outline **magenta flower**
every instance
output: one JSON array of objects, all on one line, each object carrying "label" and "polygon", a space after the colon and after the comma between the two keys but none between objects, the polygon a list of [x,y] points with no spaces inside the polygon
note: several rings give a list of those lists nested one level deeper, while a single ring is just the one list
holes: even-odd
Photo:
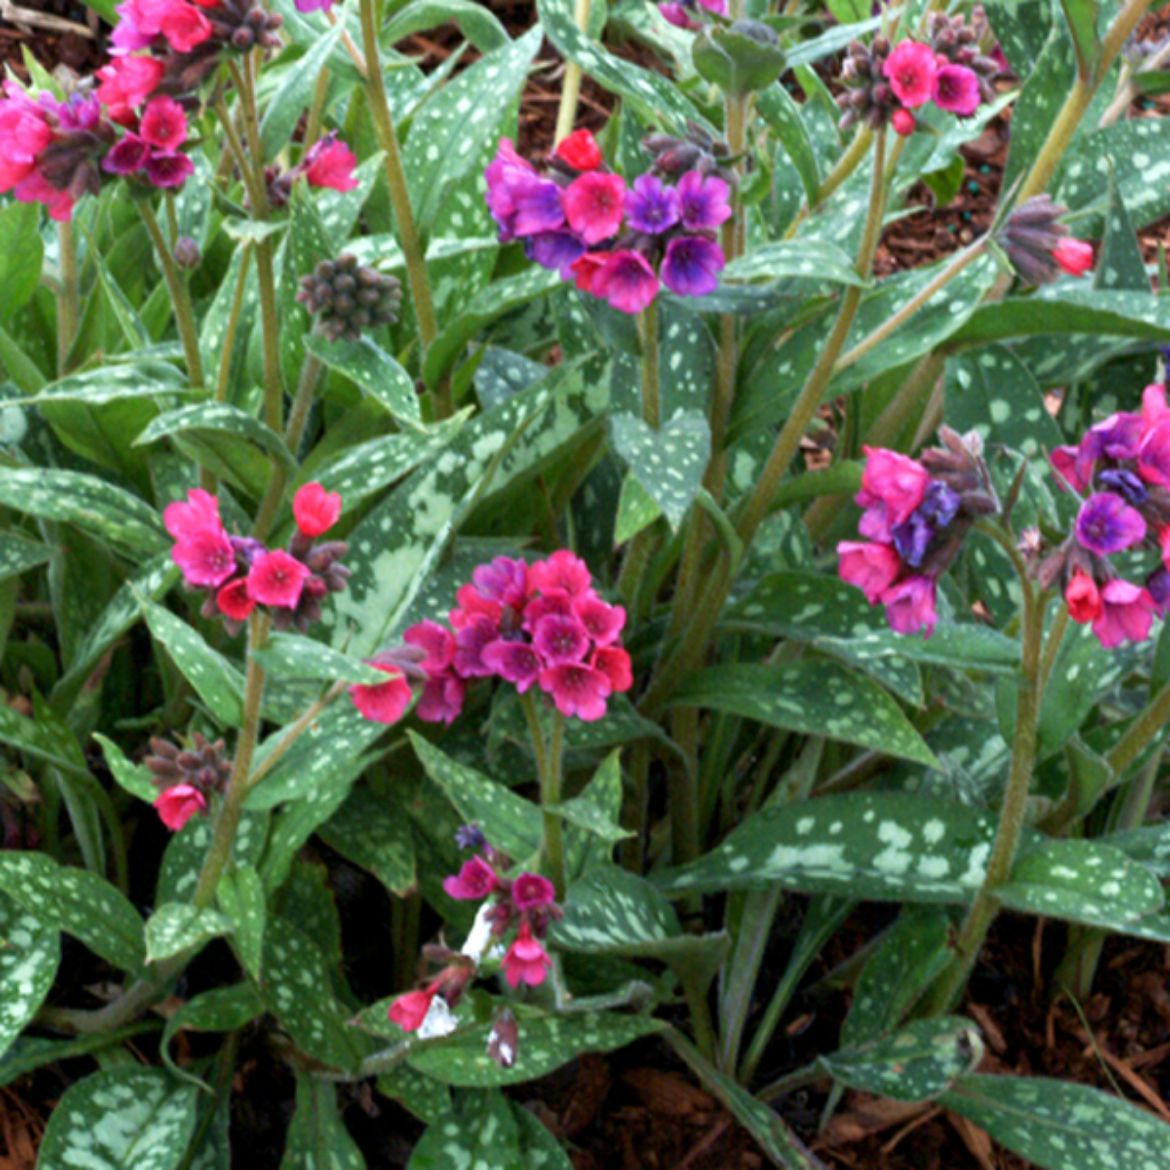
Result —
[{"label": "magenta flower", "polygon": [[609,683],[613,693],[625,693],[633,686],[632,664],[629,654],[622,646],[598,646],[590,660],[590,666],[604,674]]},{"label": "magenta flower", "polygon": [[332,528],[339,518],[342,510],[342,501],[339,493],[327,491],[319,482],[310,482],[301,486],[294,495],[292,506],[295,521],[300,532],[307,537],[314,538],[322,535]]},{"label": "magenta flower", "polygon": [[680,217],[682,226],[691,231],[713,230],[730,218],[732,211],[729,198],[730,190],[727,183],[715,176],[708,176],[697,170],[690,170],[683,175],[676,186],[680,207]]},{"label": "magenta flower", "polygon": [[113,55],[118,56],[148,47],[161,35],[177,53],[189,53],[212,35],[212,27],[207,18],[197,7],[182,0],[125,0],[116,10],[120,18],[112,34]]},{"label": "magenta flower", "polygon": [[346,144],[336,139],[335,135],[330,134],[315,143],[306,154],[301,164],[307,181],[311,186],[343,192],[355,189],[359,185],[354,173],[357,162],[356,157]]},{"label": "magenta flower", "polygon": [[607,254],[606,262],[593,274],[591,291],[621,312],[636,314],[648,306],[658,293],[658,280],[652,268],[643,256],[633,250],[619,250]]},{"label": "magenta flower", "polygon": [[96,92],[97,99],[106,107],[111,118],[124,124],[158,87],[165,73],[165,64],[154,56],[114,56],[109,63],[98,70],[96,75],[100,82]]},{"label": "magenta flower", "polygon": [[700,297],[715,291],[719,284],[719,274],[724,266],[724,256],[721,247],[713,241],[701,236],[681,236],[671,240],[667,245],[660,271],[662,282],[678,295]]},{"label": "magenta flower", "polygon": [[930,638],[937,622],[935,603],[935,583],[932,577],[917,575],[909,577],[885,590],[881,596],[889,625],[896,632],[909,635],[924,629],[924,636]]},{"label": "magenta flower", "polygon": [[565,218],[561,203],[561,190],[555,183],[540,176],[531,165],[517,154],[511,140],[501,139],[496,156],[484,171],[487,188],[486,197],[489,209],[500,230],[500,242],[507,242],[515,238],[556,231],[564,226]]},{"label": "magenta flower", "polygon": [[975,113],[982,102],[978,76],[970,69],[964,66],[955,64],[945,64],[938,68],[934,81],[933,99],[936,105],[943,110],[965,117]]},{"label": "magenta flower", "polygon": [[677,189],[664,186],[660,179],[652,174],[642,174],[625,193],[625,210],[629,225],[638,231],[658,235],[678,223],[681,217],[681,204]]},{"label": "magenta flower", "polygon": [[181,783],[171,786],[160,794],[153,804],[164,825],[172,831],[180,831],[191,817],[206,810],[208,801],[203,792],[192,784]]},{"label": "magenta flower", "polygon": [[626,614],[624,607],[611,605],[590,593],[582,593],[572,599],[572,613],[581,624],[595,644],[600,647],[609,646],[617,640],[625,624]]},{"label": "magenta flower", "polygon": [[412,691],[399,667],[375,657],[368,663],[389,676],[386,682],[375,684],[354,684],[348,689],[355,706],[365,719],[384,724],[395,724],[404,716],[412,697]]},{"label": "magenta flower", "polygon": [[14,82],[6,82],[4,88],[8,96],[0,101],[0,192],[12,190],[34,173],[40,152],[52,142],[54,134],[44,111],[29,99]]},{"label": "magenta flower", "polygon": [[195,531],[177,540],[172,549],[172,558],[189,584],[205,587],[218,587],[236,572],[235,550],[223,529],[209,526]]},{"label": "magenta flower", "polygon": [[[414,1032],[420,1028],[438,991],[438,984],[434,983],[425,990],[416,990],[397,996],[388,1009],[388,1018],[406,1032]],[[298,6],[306,0],[298,0]]]},{"label": "magenta flower", "polygon": [[883,65],[883,73],[899,101],[906,107],[913,108],[923,105],[932,99],[937,68],[935,55],[930,46],[909,40],[904,40],[895,47]]},{"label": "magenta flower", "polygon": [[1148,430],[1141,442],[1137,455],[1137,470],[1142,479],[1151,484],[1164,488],[1170,488],[1170,419],[1165,419]]},{"label": "magenta flower", "polygon": [[176,541],[207,528],[222,529],[218,499],[214,496],[202,489],[195,488],[188,491],[186,501],[176,501],[167,505],[163,513],[164,527]]},{"label": "magenta flower", "polygon": [[147,179],[153,186],[164,189],[179,187],[194,173],[194,166],[189,157],[181,152],[155,152],[148,157],[144,165],[144,169]]},{"label": "magenta flower", "polygon": [[1064,597],[1071,619],[1079,623],[1083,624],[1093,621],[1100,615],[1102,606],[1100,591],[1093,577],[1078,567],[1070,577],[1064,589]]},{"label": "magenta flower", "polygon": [[499,887],[499,880],[493,868],[480,856],[474,856],[463,862],[459,874],[446,877],[443,881],[443,890],[453,899],[478,901],[484,899]]},{"label": "magenta flower", "polygon": [[451,666],[455,651],[455,639],[450,631],[438,623],[427,619],[407,629],[402,636],[406,644],[420,648],[425,652],[425,656],[420,664],[422,669],[429,675],[437,674]]},{"label": "magenta flower", "polygon": [[527,922],[521,922],[516,938],[506,953],[502,963],[505,976],[510,986],[515,988],[522,982],[531,986],[536,986],[543,982],[551,965],[551,961],[540,942],[535,939]]},{"label": "magenta flower", "polygon": [[557,665],[541,671],[539,683],[542,690],[552,696],[558,711],[565,716],[576,716],[583,721],[590,722],[603,718],[606,712],[606,701],[612,692],[612,686],[606,674],[583,663]]},{"label": "magenta flower", "polygon": [[1058,487],[1063,491],[1068,487],[1079,494],[1087,490],[1092,468],[1091,460],[1088,467],[1084,467],[1079,447],[1065,445],[1053,449],[1049,454],[1049,462],[1057,474]]},{"label": "magenta flower", "polygon": [[1154,383],[1145,387],[1142,396],[1142,410],[1141,414],[1144,433],[1163,422],[1170,421],[1170,406],[1167,402],[1167,387],[1162,384]]},{"label": "magenta flower", "polygon": [[450,724],[461,712],[464,699],[465,689],[463,681],[451,671],[427,680],[415,709],[417,715],[423,722]]},{"label": "magenta flower", "polygon": [[863,447],[866,458],[860,491],[856,497],[856,504],[867,509],[883,506],[889,526],[895,526],[904,523],[923,500],[931,478],[924,467],[916,461],[893,450]]},{"label": "magenta flower", "polygon": [[839,561],[838,573],[842,580],[862,590],[871,606],[876,605],[884,593],[895,581],[901,569],[901,561],[896,550],[889,544],[842,541],[837,546]]},{"label": "magenta flower", "polygon": [[1083,276],[1093,268],[1094,260],[1094,251],[1091,244],[1071,237],[1065,237],[1058,241],[1051,251],[1052,260],[1067,274],[1076,277]]},{"label": "magenta flower", "polygon": [[1101,590],[1101,611],[1092,624],[1092,630],[1104,648],[1115,648],[1124,641],[1141,642],[1148,636],[1154,615],[1154,601],[1147,590],[1117,577],[1106,583]]},{"label": "magenta flower", "polygon": [[588,649],[590,640],[584,625],[577,618],[554,615],[550,615],[540,619],[535,627],[532,645],[545,666],[555,666],[582,662]]},{"label": "magenta flower", "polygon": [[522,560],[500,556],[487,564],[478,566],[472,573],[472,583],[481,597],[516,610],[522,609],[529,596],[528,565]]},{"label": "magenta flower", "polygon": [[561,194],[562,207],[569,224],[588,246],[611,238],[617,234],[621,227],[624,209],[625,184],[621,176],[594,171],[581,174]]},{"label": "magenta flower", "polygon": [[474,619],[469,623],[456,630],[455,637],[456,648],[453,661],[456,672],[463,678],[488,677],[494,673],[493,668],[485,661],[483,656],[487,647],[498,640],[500,632],[498,622],[481,616]]},{"label": "magenta flower", "polygon": [[108,173],[123,175],[134,173],[142,168],[151,154],[150,145],[135,134],[127,133],[107,153],[102,161],[102,169]]},{"label": "magenta flower", "polygon": [[186,115],[181,105],[170,97],[158,97],[149,101],[141,116],[138,133],[143,141],[164,151],[173,151],[185,142],[188,132]]},{"label": "magenta flower", "polygon": [[1076,539],[1081,546],[1098,555],[1105,556],[1122,551],[1144,540],[1147,528],[1146,522],[1137,510],[1129,506],[1121,496],[1113,492],[1099,492],[1090,496],[1081,507],[1076,522]]},{"label": "magenta flower", "polygon": [[589,594],[592,589],[592,576],[585,561],[568,550],[563,549],[555,552],[544,560],[533,563],[529,568],[531,588],[546,594],[560,589],[571,598]]},{"label": "magenta flower", "polygon": [[[490,673],[495,674],[516,686],[517,692],[525,694],[538,679],[543,666],[542,659],[532,644],[516,641],[496,640],[483,650],[481,658]],[[557,619],[549,618],[544,620],[548,621]]]},{"label": "magenta flower", "polygon": [[279,549],[260,553],[252,563],[247,576],[247,592],[255,601],[268,606],[292,609],[296,608],[306,581],[310,574],[308,567],[285,551]]},{"label": "magenta flower", "polygon": [[511,885],[511,898],[515,908],[521,912],[553,904],[555,900],[555,890],[553,884],[546,878],[541,875],[529,872],[524,872],[517,876]]}]

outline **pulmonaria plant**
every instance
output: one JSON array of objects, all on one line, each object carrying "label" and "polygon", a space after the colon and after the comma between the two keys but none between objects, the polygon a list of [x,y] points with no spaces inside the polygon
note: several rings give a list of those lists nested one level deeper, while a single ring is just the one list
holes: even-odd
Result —
[{"label": "pulmonaria plant", "polygon": [[[1126,641],[1139,642],[1148,637],[1155,616],[1170,612],[1170,415],[1165,384],[1146,386],[1141,412],[1119,412],[1090,428],[1077,445],[1060,447],[1051,453],[1050,461],[1062,489],[1076,494],[1081,500],[1073,530],[1058,549],[1045,555],[1038,549],[1033,553],[1038,577],[1045,586],[1059,584],[1073,621],[1090,625],[1101,644],[1110,649]],[[1141,572],[1141,585],[1127,578],[1126,573]],[[1117,557],[1124,558],[1124,574],[1114,562]]]},{"label": "pulmonaria plant", "polygon": [[510,988],[541,985],[553,964],[542,942],[551,923],[562,916],[551,881],[539,874],[525,871],[512,878],[507,877],[508,859],[484,841],[482,833],[474,826],[465,826],[459,833],[459,842],[478,851],[463,863],[458,873],[444,878],[443,889],[452,899],[482,903],[472,933],[462,953],[455,954],[442,948],[429,948],[430,955],[445,960],[444,968],[422,988],[395,998],[389,1009],[389,1018],[406,1031],[419,1031],[431,1010],[436,997],[442,997],[445,1007],[454,1007],[483,957],[493,946],[502,947],[502,940],[511,934],[511,941],[500,957],[500,968]]},{"label": "pulmonaria plant", "polygon": [[165,826],[172,831],[179,831],[192,816],[207,813],[211,796],[223,793],[230,776],[232,763],[226,757],[224,739],[209,742],[197,731],[189,747],[180,747],[162,738],[152,737],[150,741],[151,754],[146,757],[145,763],[161,793],[153,804]]},{"label": "pulmonaria plant", "polygon": [[840,578],[862,590],[871,605],[883,604],[890,627],[898,633],[931,635],[937,622],[936,581],[959,553],[965,534],[977,519],[997,512],[998,506],[977,435],[960,436],[945,426],[939,431],[944,447],[926,450],[919,461],[891,450],[865,447],[866,462],[856,503],[864,509],[858,528],[865,541],[843,541],[837,545]]},{"label": "pulmonaria plant", "polygon": [[535,686],[548,695],[561,714],[592,722],[605,716],[609,696],[629,690],[633,682],[630,657],[619,641],[626,617],[625,608],[607,603],[596,593],[587,564],[566,549],[531,564],[502,556],[474,570],[471,581],[460,587],[447,626],[428,619],[409,628],[403,635],[406,646],[377,655],[370,663],[392,676],[383,684],[353,686],[350,691],[357,708],[368,719],[392,724],[404,715],[412,697],[411,678],[424,681],[416,712],[422,721],[451,723],[461,712],[468,681],[496,677],[512,685],[522,695]]},{"label": "pulmonaria plant", "polygon": [[341,516],[341,498],[337,493],[327,492],[318,482],[303,485],[294,496],[293,507],[296,529],[287,549],[270,549],[254,538],[229,535],[221,521],[218,499],[202,489],[190,489],[186,499],[166,506],[163,523],[174,540],[171,554],[189,587],[207,592],[202,611],[205,617],[220,616],[233,632],[259,605],[268,609],[276,629],[285,629],[294,624],[303,631],[320,618],[322,598],[345,588],[350,571],[341,563],[348,547],[341,541],[317,542]]},{"label": "pulmonaria plant", "polygon": [[588,131],[577,131],[558,144],[547,173],[542,173],[517,154],[510,139],[502,140],[496,156],[485,172],[488,207],[498,226],[500,242],[523,240],[527,257],[575,282],[579,289],[605,300],[618,311],[636,314],[652,303],[663,285],[679,296],[700,297],[716,290],[725,259],[714,233],[731,215],[730,187],[723,179],[699,169],[687,170],[671,183],[651,172],[638,177],[630,184],[606,168],[599,146]]}]

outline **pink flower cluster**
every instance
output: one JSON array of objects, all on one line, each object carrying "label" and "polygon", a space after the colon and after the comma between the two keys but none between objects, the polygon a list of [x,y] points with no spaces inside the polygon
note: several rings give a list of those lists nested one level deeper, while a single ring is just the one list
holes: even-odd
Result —
[{"label": "pink flower cluster", "polygon": [[409,677],[421,678],[424,684],[416,712],[423,721],[451,723],[462,710],[467,680],[496,676],[515,686],[521,695],[534,686],[549,695],[561,714],[592,722],[605,716],[609,695],[629,690],[633,682],[630,657],[619,641],[626,617],[624,608],[606,603],[595,591],[587,564],[570,551],[562,550],[530,565],[521,560],[501,557],[478,567],[456,594],[457,605],[449,613],[449,627],[427,619],[404,632],[406,646],[377,655],[370,663],[391,676],[382,684],[352,686],[353,701],[365,718],[389,724],[400,720],[413,698]]},{"label": "pink flower cluster", "polygon": [[522,238],[528,258],[575,281],[578,288],[604,300],[621,312],[638,313],[656,298],[661,284],[680,296],[702,296],[716,290],[725,259],[714,232],[731,214],[729,186],[721,179],[698,170],[687,171],[671,186],[652,173],[641,175],[629,187],[621,176],[606,169],[600,149],[589,130],[577,130],[558,145],[545,174],[517,154],[511,141],[503,138],[496,156],[485,172],[488,206],[497,224],[501,243]]},{"label": "pink flower cluster", "polygon": [[318,483],[307,483],[294,494],[293,511],[297,527],[288,549],[269,549],[255,539],[228,535],[222,522],[217,498],[199,488],[190,490],[185,501],[171,503],[164,511],[164,524],[175,542],[171,554],[189,586],[207,591],[204,616],[221,615],[231,628],[247,619],[258,604],[271,609],[274,625],[280,630],[294,623],[303,630],[320,616],[320,601],[329,593],[344,590],[349,572],[341,562],[347,546],[342,542],[313,543],[336,523],[341,511],[341,496],[327,491]]},{"label": "pink flower cluster", "polygon": [[701,9],[726,17],[728,10],[727,0],[667,0],[658,5],[659,12],[669,23],[677,27],[693,31],[702,28],[701,22],[695,19]]},{"label": "pink flower cluster", "polygon": [[907,135],[914,131],[915,121],[912,110],[932,102],[941,109],[962,116],[974,114],[982,102],[980,79],[977,73],[966,65],[954,63],[927,45],[910,39],[898,43],[883,64],[883,74],[901,105],[891,116],[891,123],[898,134]]},{"label": "pink flower cluster", "polygon": [[[1070,616],[1079,623],[1090,624],[1101,645],[1112,649],[1125,641],[1140,642],[1149,635],[1154,616],[1170,612],[1170,412],[1165,384],[1146,386],[1141,412],[1119,412],[1090,428],[1077,445],[1058,447],[1049,457],[1062,487],[1082,498],[1072,534],[1064,544],[1040,564],[1039,577],[1046,585],[1060,582]],[[1153,553],[1155,562],[1140,586],[1119,575],[1109,559],[1125,552],[1129,558],[1143,550]]]},{"label": "pink flower cluster", "polygon": [[[507,860],[486,844],[481,851],[464,862],[458,874],[446,877],[443,884],[446,894],[457,900],[483,902],[490,900],[487,916],[491,939],[501,939],[515,928],[515,934],[501,961],[503,975],[511,987],[536,986],[544,982],[552,963],[542,942],[552,921],[562,916],[552,883],[540,874],[524,872],[509,880],[502,872]],[[441,994],[451,1006],[470,978],[470,973],[464,960],[449,965],[423,988],[397,997],[389,1008],[389,1018],[406,1031],[417,1031],[430,1009],[435,996]],[[472,836],[482,841],[482,835],[473,830]]]}]

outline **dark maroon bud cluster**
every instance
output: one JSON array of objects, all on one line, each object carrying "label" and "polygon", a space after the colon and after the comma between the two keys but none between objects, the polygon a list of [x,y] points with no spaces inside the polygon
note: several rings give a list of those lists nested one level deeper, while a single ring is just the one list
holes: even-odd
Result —
[{"label": "dark maroon bud cluster", "polygon": [[359,265],[355,256],[347,254],[335,259],[319,262],[313,273],[303,278],[296,299],[317,319],[323,335],[330,341],[342,339],[359,340],[363,331],[398,321],[402,292],[400,282],[394,277],[369,267]]}]

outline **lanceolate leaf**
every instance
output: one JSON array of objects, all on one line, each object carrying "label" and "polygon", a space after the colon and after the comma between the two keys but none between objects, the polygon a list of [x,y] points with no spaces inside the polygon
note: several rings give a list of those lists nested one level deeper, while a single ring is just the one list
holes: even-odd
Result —
[{"label": "lanceolate leaf", "polygon": [[60,958],[60,941],[56,930],[47,927],[36,917],[5,896],[0,896],[0,1040],[0,1056],[7,1052],[22,1030],[34,1016],[53,984]]},{"label": "lanceolate leaf", "polygon": [[471,1170],[529,1170],[521,1150],[519,1129],[506,1098],[498,1092],[461,1093],[454,1107],[429,1127],[412,1152],[407,1170],[447,1170],[451,1167],[464,1167]]},{"label": "lanceolate leaf", "polygon": [[2,533],[0,537],[0,580],[19,575],[28,570],[46,562],[53,556],[53,548],[9,533]]},{"label": "lanceolate leaf", "polygon": [[357,788],[319,831],[321,838],[344,857],[374,874],[393,894],[404,896],[414,888],[416,880],[415,857],[409,821],[404,809],[389,801],[380,799],[363,788]]},{"label": "lanceolate leaf", "polygon": [[221,434],[249,441],[259,449],[289,466],[294,462],[282,438],[251,414],[227,403],[208,402],[185,406],[161,415],[142,431],[135,440],[135,445],[147,445],[164,437],[182,435],[191,432],[207,432],[212,435]]},{"label": "lanceolate leaf", "polygon": [[833,244],[820,241],[797,241],[793,240],[763,245],[726,266],[722,275],[725,280],[732,282],[762,280],[799,279],[820,283],[836,283],[861,285],[866,282],[858,275],[851,259],[842,249]]},{"label": "lanceolate leaf", "polygon": [[296,1076],[296,1106],[288,1132],[279,1170],[365,1170],[365,1160],[344,1125],[337,1107],[337,1088],[330,1082],[320,1080],[306,1073]]},{"label": "lanceolate leaf", "polygon": [[386,681],[385,673],[325,644],[303,635],[283,632],[277,632],[271,636],[263,649],[254,655],[274,678],[287,679],[342,680],[358,683],[377,683]]},{"label": "lanceolate leaf", "polygon": [[158,1170],[175,1170],[182,1162],[195,1127],[197,1087],[179,1081],[163,1070],[125,1065],[96,1072],[71,1086],[52,1113],[38,1156],[38,1170]]},{"label": "lanceolate leaf", "polygon": [[411,427],[420,427],[419,401],[413,381],[399,363],[366,336],[357,342],[342,340],[331,342],[316,333],[305,337],[305,348],[326,365],[351,379],[359,388],[382,406],[393,418]]},{"label": "lanceolate leaf", "polygon": [[150,770],[143,765],[134,765],[116,744],[100,733],[95,733],[93,738],[98,742],[110,770],[119,786],[139,799],[152,804],[159,795],[159,788],[154,784]]},{"label": "lanceolate leaf", "polygon": [[177,1076],[201,1084],[196,1078],[178,1068],[171,1059],[170,1044],[174,1037],[184,1029],[202,1032],[228,1032],[240,1029],[262,1013],[264,1006],[259,994],[250,983],[239,983],[226,987],[213,988],[189,999],[168,1019],[160,1047],[164,1061]]},{"label": "lanceolate leaf", "polygon": [[705,417],[700,411],[680,411],[657,431],[653,431],[641,418],[628,414],[614,415],[611,420],[614,447],[665,515],[672,528],[677,529],[686,515],[700,487],[710,455],[710,431]]},{"label": "lanceolate leaf", "polygon": [[995,1140],[1044,1170],[1161,1170],[1164,1151],[1170,1147],[1170,1127],[1154,1115],[1118,1097],[1084,1085],[1037,1077],[973,1075],[964,1077],[940,1102],[948,1109],[971,1120]]},{"label": "lanceolate leaf", "polygon": [[685,680],[670,701],[677,706],[694,706],[729,713],[784,729],[818,734],[931,766],[938,766],[933,754],[894,701],[872,681],[827,661],[807,659],[783,665],[743,663],[707,668]]},{"label": "lanceolate leaf", "polygon": [[227,933],[231,927],[230,921],[215,910],[199,908],[191,904],[171,902],[159,906],[147,921],[146,932],[147,962],[156,962],[200,946],[211,938]]}]

